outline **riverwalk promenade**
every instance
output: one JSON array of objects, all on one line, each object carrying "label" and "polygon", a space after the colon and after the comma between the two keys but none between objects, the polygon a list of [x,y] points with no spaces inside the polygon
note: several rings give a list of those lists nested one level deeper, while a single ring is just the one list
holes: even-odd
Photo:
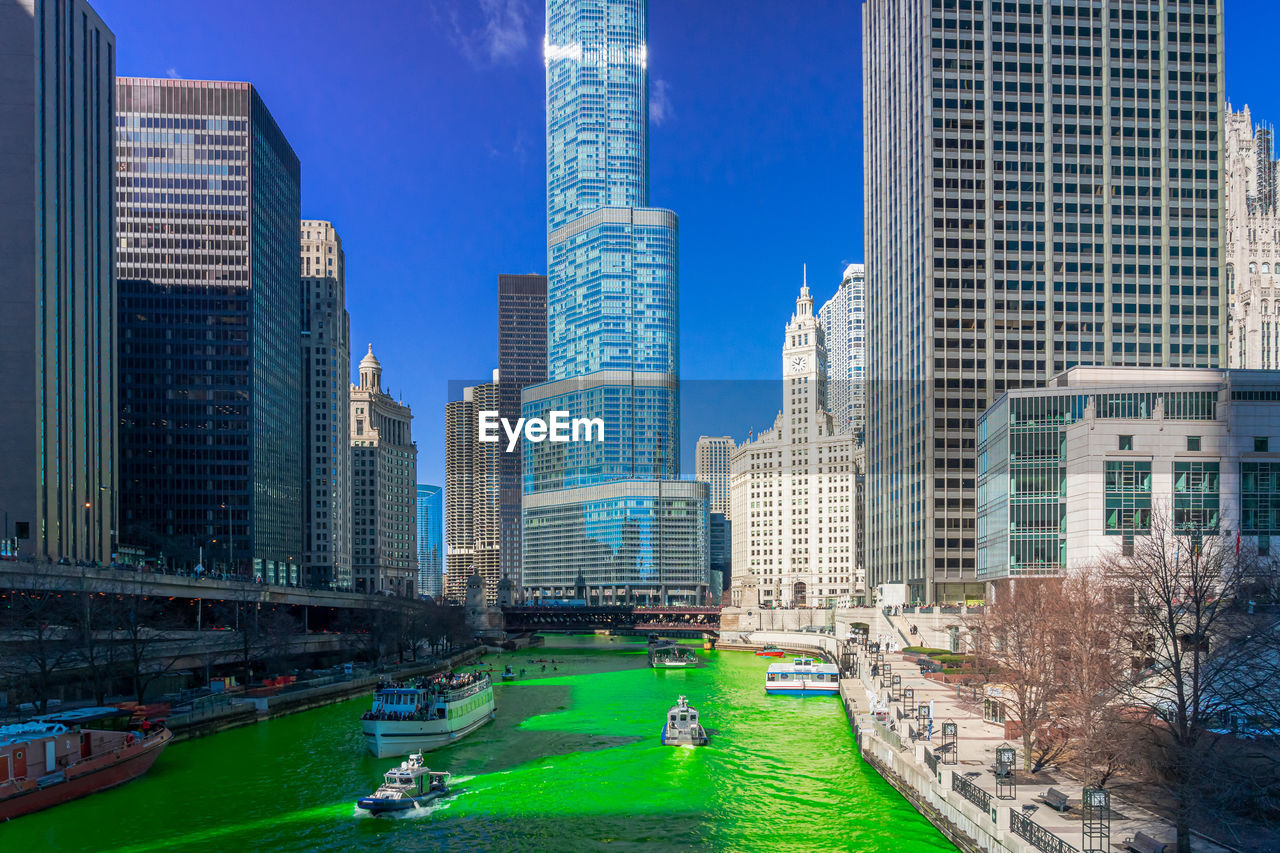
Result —
[{"label": "riverwalk promenade", "polygon": [[[916,615],[894,616],[866,612],[861,621],[870,626],[872,644],[880,636],[897,650],[884,653],[882,660],[862,646],[855,647],[856,677],[842,679],[840,692],[857,735],[861,755],[961,850],[994,853],[1073,853],[1090,848],[1124,852],[1139,833],[1172,846],[1176,835],[1171,824],[1139,805],[1112,794],[1106,845],[1085,843],[1081,782],[1054,765],[1031,777],[1022,770],[1021,740],[1006,740],[1003,725],[983,719],[983,701],[997,688],[949,684],[923,676],[915,662],[900,650],[913,642],[920,644],[945,638],[944,629],[921,626]],[[776,644],[795,651],[819,651],[837,661],[846,631],[829,635],[783,631],[757,631],[735,637],[739,643],[754,645]],[[995,750],[1003,744],[1017,749],[1013,786],[997,785]],[[1236,848],[1197,836],[1191,845],[1194,853],[1244,853]],[[1052,788],[1068,796],[1067,808],[1060,811],[1042,799]],[[944,748],[943,723],[954,724],[955,737],[945,739],[955,747]],[[932,733],[926,712],[922,722],[916,709],[922,706],[932,711]],[[880,664],[888,664],[889,678],[882,684]],[[910,634],[911,625],[918,626],[918,634]]]}]

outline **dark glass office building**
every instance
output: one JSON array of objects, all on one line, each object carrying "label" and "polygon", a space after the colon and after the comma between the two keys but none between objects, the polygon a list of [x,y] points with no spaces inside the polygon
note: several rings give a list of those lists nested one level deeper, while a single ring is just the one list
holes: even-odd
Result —
[{"label": "dark glass office building", "polygon": [[[498,383],[500,416],[514,423],[521,413],[521,390],[527,386],[547,381],[547,277],[540,275],[504,275],[498,279]],[[518,589],[521,584],[521,512],[522,476],[521,447],[511,452],[502,454],[499,463],[500,489],[500,539],[499,558],[501,575],[510,579]]]},{"label": "dark glass office building", "polygon": [[296,583],[302,548],[303,411],[299,349],[302,297],[299,269],[300,163],[255,89],[249,83],[122,78],[117,81],[117,210],[120,359],[121,540],[180,562],[192,562],[202,546],[206,569],[224,567],[271,582]]}]

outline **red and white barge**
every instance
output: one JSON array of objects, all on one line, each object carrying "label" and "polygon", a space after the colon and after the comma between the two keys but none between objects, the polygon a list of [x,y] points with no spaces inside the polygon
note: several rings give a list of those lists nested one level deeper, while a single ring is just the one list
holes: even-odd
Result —
[{"label": "red and white barge", "polygon": [[28,722],[0,727],[0,822],[43,809],[125,783],[145,773],[172,739],[172,732],[160,725],[132,725],[130,711],[113,708],[86,708],[49,715]]}]

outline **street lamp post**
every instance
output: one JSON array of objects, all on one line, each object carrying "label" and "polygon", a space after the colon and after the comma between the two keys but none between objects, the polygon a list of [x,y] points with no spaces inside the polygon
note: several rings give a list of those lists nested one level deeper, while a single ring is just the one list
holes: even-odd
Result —
[{"label": "street lamp post", "polygon": [[91,515],[92,517],[92,504],[89,500],[84,503],[85,515],[85,546],[84,559],[88,561],[92,552],[92,544],[93,538],[91,534],[92,528]]}]

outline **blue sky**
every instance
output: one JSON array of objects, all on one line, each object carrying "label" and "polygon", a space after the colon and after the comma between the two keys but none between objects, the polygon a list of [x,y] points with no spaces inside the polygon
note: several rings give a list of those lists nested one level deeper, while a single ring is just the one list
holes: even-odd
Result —
[{"label": "blue sky", "polygon": [[[314,0],[302,6],[283,0],[94,0],[95,7],[117,36],[120,75],[247,80],[255,84],[302,161],[304,217],[332,219],[344,239],[354,364],[371,341],[384,366],[384,382],[414,408],[420,482],[443,482],[443,408],[450,379],[486,378],[496,360],[496,280],[498,273],[545,272],[542,4],[533,0]],[[860,3],[850,0],[650,0],[651,204],[672,209],[681,217],[681,369],[686,380],[774,379],[780,369],[780,345],[804,262],[818,302],[830,296],[846,263],[862,260]],[[1248,102],[1256,119],[1280,120],[1280,97],[1271,61],[1280,8],[1267,0],[1227,0],[1227,94],[1237,107]],[[692,474],[692,442],[700,432],[744,434],[770,424],[781,394],[772,382],[686,388],[683,471]],[[715,386],[721,406],[690,405]]]}]

